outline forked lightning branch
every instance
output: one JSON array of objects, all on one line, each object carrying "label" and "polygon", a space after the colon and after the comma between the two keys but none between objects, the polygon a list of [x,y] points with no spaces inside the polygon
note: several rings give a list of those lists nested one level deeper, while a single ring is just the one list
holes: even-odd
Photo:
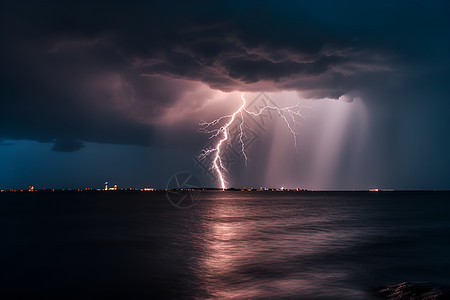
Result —
[{"label": "forked lightning branch", "polygon": [[[246,124],[246,118],[251,117],[258,117],[267,111],[275,111],[284,122],[287,130],[289,130],[294,140],[294,145],[297,149],[297,135],[295,130],[297,125],[299,124],[299,120],[304,118],[300,111],[304,107],[300,105],[300,100],[294,105],[281,108],[270,104],[267,98],[264,105],[255,112],[251,111],[246,108],[247,103],[243,92],[241,95],[242,103],[240,107],[231,114],[222,116],[210,122],[201,122],[200,125],[202,131],[210,135],[210,139],[214,139],[213,146],[202,150],[199,156],[200,161],[212,155],[211,169],[215,173],[222,189],[227,189],[227,183],[224,174],[227,171],[224,165],[223,156],[227,146],[233,138],[234,133],[240,146],[239,150],[243,155],[245,163],[247,163],[248,157],[246,151],[246,146],[244,139],[247,130],[251,130]],[[230,130],[236,123],[238,130],[232,133]]]}]

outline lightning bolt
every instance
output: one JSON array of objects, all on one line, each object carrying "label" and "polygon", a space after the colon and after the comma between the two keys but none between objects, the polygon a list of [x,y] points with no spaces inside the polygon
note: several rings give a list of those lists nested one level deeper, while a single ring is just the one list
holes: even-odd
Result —
[{"label": "lightning bolt", "polygon": [[[294,145],[297,150],[297,136],[295,129],[298,123],[297,118],[305,118],[299,111],[302,107],[299,100],[296,105],[281,108],[269,105],[269,99],[266,99],[265,105],[256,112],[249,111],[245,108],[246,104],[245,93],[241,93],[242,105],[232,114],[222,116],[210,122],[201,121],[200,125],[202,131],[208,134],[211,134],[210,139],[218,138],[218,140],[214,147],[202,150],[199,156],[199,159],[203,159],[213,154],[211,168],[217,175],[222,189],[225,190],[227,183],[223,173],[227,171],[223,164],[222,157],[223,147],[226,143],[230,143],[230,128],[235,122],[239,122],[237,136],[241,148],[240,151],[244,158],[246,165],[248,159],[245,148],[244,138],[245,132],[245,114],[252,116],[259,116],[264,112],[268,110],[276,111],[278,114],[284,121],[294,140]],[[217,128],[214,128],[227,119],[228,121],[224,125]]]}]

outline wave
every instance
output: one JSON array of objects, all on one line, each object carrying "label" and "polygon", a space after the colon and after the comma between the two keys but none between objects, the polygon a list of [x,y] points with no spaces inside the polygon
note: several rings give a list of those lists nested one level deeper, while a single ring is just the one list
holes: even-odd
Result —
[{"label": "wave", "polygon": [[450,288],[440,285],[432,283],[421,283],[407,282],[403,282],[392,286],[384,287],[379,289],[379,294],[387,299],[396,300],[439,300],[450,299]]}]

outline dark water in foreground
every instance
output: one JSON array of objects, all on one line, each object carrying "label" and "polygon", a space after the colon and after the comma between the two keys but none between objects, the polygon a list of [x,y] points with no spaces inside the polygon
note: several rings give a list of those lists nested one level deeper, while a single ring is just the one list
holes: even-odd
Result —
[{"label": "dark water in foreground", "polygon": [[4,193],[0,194],[1,250],[0,290],[2,298],[83,299],[113,298],[122,299],[178,298],[317,299],[378,299],[374,293],[377,287],[407,281],[431,282],[442,284],[450,284],[450,194],[437,192],[333,193],[247,192],[201,192],[199,204],[190,209],[178,209],[170,205],[162,192],[142,193],[104,192],[100,193]]}]

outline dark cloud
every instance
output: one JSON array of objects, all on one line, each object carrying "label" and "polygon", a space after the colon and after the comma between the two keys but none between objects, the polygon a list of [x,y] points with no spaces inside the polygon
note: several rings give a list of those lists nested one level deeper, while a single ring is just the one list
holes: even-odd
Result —
[{"label": "dark cloud", "polygon": [[[116,1],[83,3],[8,1],[2,3],[1,48],[2,82],[0,137],[12,139],[32,139],[42,141],[56,141],[54,150],[68,149],[73,152],[81,147],[80,140],[107,143],[148,145],[157,138],[151,121],[193,88],[189,81],[199,81],[221,91],[246,90],[295,90],[310,98],[367,96],[368,101],[395,102],[393,91],[401,90],[398,84],[412,80],[426,87],[431,82],[429,78],[442,82],[449,78],[449,4],[445,1],[397,1],[393,3],[386,1],[343,2],[327,1],[301,2],[252,1],[186,2],[177,1],[134,3]],[[146,113],[146,121],[136,117],[136,109]]]},{"label": "dark cloud", "polygon": [[79,141],[71,139],[64,139],[60,138],[56,140],[54,145],[52,149],[53,151],[62,152],[72,152],[80,149],[84,147],[83,143]]},{"label": "dark cloud", "polygon": [[4,142],[0,140],[0,146],[11,146],[15,144],[11,142]]}]

